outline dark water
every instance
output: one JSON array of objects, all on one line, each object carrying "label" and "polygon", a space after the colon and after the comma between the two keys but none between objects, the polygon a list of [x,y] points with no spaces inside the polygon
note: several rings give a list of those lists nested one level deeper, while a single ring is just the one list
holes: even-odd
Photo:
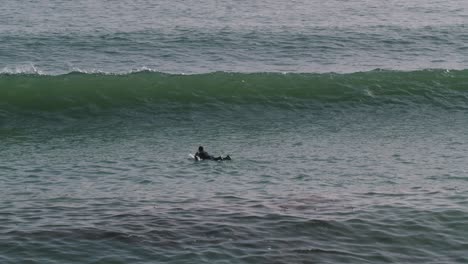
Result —
[{"label": "dark water", "polygon": [[[115,2],[5,1],[0,17],[0,239],[0,263],[466,263],[468,259],[468,172],[468,94],[466,4],[461,1],[386,1],[277,2],[271,1],[235,2],[213,1],[125,1]],[[230,154],[232,162],[195,162],[187,157],[201,145],[214,156]]]}]

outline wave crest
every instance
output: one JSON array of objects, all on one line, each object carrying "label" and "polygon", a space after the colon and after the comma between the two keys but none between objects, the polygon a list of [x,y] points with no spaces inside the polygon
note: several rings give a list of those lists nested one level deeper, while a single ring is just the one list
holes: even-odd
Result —
[{"label": "wave crest", "polygon": [[92,106],[97,108],[122,107],[132,107],[167,104],[179,105],[194,104],[214,105],[219,104],[265,104],[278,107],[299,105],[305,107],[319,104],[350,105],[371,105],[394,104],[427,104],[449,108],[454,107],[468,108],[468,70],[455,71],[439,70],[428,70],[408,72],[388,71],[379,70],[347,74],[325,73],[235,73],[219,72],[189,75],[177,74],[169,74],[145,70],[126,74],[113,74],[73,72],[57,76],[25,73],[15,74],[8,73],[0,74],[0,106],[3,111],[31,110],[36,111],[58,111]]}]

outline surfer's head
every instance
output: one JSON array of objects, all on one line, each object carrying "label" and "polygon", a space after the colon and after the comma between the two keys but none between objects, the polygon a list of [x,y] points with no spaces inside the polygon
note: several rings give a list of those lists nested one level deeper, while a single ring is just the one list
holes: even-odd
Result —
[{"label": "surfer's head", "polygon": [[199,153],[200,152],[204,150],[203,146],[199,146],[198,149]]}]

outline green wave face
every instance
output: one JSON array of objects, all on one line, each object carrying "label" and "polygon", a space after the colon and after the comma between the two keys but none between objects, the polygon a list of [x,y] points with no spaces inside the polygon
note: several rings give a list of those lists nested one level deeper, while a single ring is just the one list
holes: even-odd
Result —
[{"label": "green wave face", "polygon": [[193,104],[208,107],[220,107],[228,105],[265,105],[281,108],[285,107],[289,109],[320,106],[325,104],[337,107],[354,107],[391,104],[406,105],[422,104],[448,108],[468,108],[468,70],[459,71],[425,70],[412,72],[376,71],[347,74],[316,74],[312,73],[296,74],[266,73],[228,73],[222,72],[194,75],[176,75],[152,72],[141,72],[119,75],[73,73],[56,76],[39,75],[9,74],[0,75],[0,109],[5,113],[32,111],[44,112],[77,111],[90,108],[101,110],[128,108],[171,106],[182,109]]}]

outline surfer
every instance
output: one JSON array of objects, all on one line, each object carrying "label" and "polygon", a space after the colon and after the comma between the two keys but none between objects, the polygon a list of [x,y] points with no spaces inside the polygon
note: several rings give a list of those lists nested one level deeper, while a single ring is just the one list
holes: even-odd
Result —
[{"label": "surfer", "polygon": [[228,154],[226,157],[222,158],[221,156],[217,157],[214,157],[208,154],[208,152],[204,151],[204,150],[203,146],[199,146],[198,151],[195,155],[195,158],[199,157],[198,158],[201,160],[213,160],[217,161],[222,160],[231,160],[230,156]]}]

